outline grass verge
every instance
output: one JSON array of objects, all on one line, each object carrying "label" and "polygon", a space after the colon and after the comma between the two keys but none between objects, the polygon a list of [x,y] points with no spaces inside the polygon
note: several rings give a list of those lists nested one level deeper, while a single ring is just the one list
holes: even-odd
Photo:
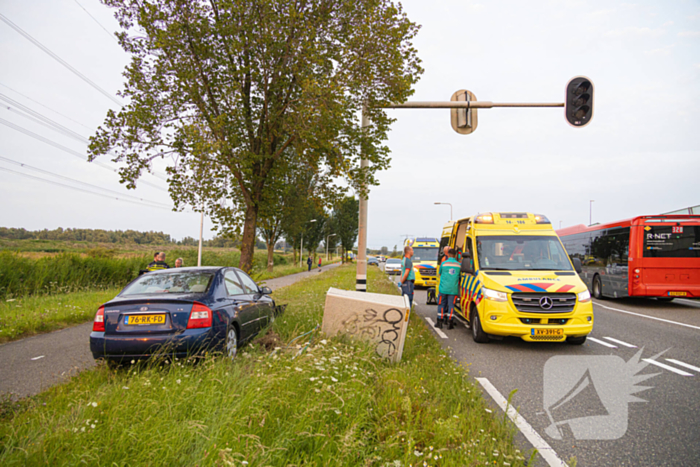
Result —
[{"label": "grass verge", "polygon": [[0,302],[0,343],[11,341],[42,333],[49,332],[89,321],[93,319],[99,305],[111,299],[118,293],[119,289],[109,288],[104,290],[77,292],[65,294],[27,296],[15,299],[10,299]]},{"label": "grass verge", "polygon": [[[153,361],[113,371],[102,365],[31,399],[0,405],[0,465],[48,464],[141,465],[231,465],[404,466],[525,465],[522,457],[512,444],[512,431],[488,410],[479,390],[467,379],[467,371],[452,362],[420,319],[412,315],[402,362],[394,365],[377,357],[369,345],[341,337],[327,340],[320,336],[297,358],[299,347],[283,344],[320,324],[327,287],[354,288],[354,267],[340,267],[275,292],[277,301],[288,304],[287,311],[259,341],[243,349],[234,363],[211,355],[197,365],[184,361]],[[394,294],[396,290],[380,271],[369,269],[369,291]]]}]

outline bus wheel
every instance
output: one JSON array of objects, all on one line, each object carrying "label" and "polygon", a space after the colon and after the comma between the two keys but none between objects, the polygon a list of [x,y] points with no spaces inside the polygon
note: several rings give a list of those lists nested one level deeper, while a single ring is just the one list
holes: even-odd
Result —
[{"label": "bus wheel", "polygon": [[479,317],[476,308],[472,308],[471,311],[470,317],[473,340],[478,343],[488,343],[489,339],[488,335],[484,332],[481,326]]},{"label": "bus wheel", "polygon": [[573,336],[567,338],[566,342],[571,345],[581,345],[585,343],[587,336],[581,336],[573,337]]},{"label": "bus wheel", "polygon": [[592,294],[594,298],[598,299],[602,299],[604,298],[602,292],[602,284],[599,276],[597,275],[596,275],[593,280],[592,289]]}]

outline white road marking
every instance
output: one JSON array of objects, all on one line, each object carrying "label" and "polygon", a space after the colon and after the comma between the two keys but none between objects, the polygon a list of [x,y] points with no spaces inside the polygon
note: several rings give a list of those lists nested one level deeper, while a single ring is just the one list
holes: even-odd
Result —
[{"label": "white road marking", "polygon": [[29,359],[33,361],[38,360],[45,357],[43,356],[45,355],[40,355],[42,356],[39,356]]},{"label": "white road marking", "polygon": [[692,374],[668,365],[661,363],[651,359],[641,359],[644,361],[649,363],[660,367],[667,370],[678,374],[682,376],[693,376]]},{"label": "white road marking", "polygon": [[609,307],[598,303],[594,301],[593,303],[596,305],[609,310],[616,311],[641,317],[673,324],[690,328],[700,330],[700,326],[696,326],[678,322],[660,318],[650,316],[638,313],[636,313],[625,310]]},{"label": "white road marking", "polygon": [[692,370],[696,371],[700,373],[700,368],[680,361],[673,359],[666,358],[667,361],[671,362],[689,369]]},{"label": "white road marking", "polygon": [[440,329],[436,328],[434,323],[431,318],[427,317],[425,319],[439,336],[444,339],[448,339],[448,336],[443,332]]},{"label": "white road marking", "polygon": [[487,378],[476,378],[476,379],[513,422],[516,426],[550,466],[564,467],[568,467],[566,463],[560,459],[556,452],[551,447],[532,427],[517,411],[500,393]]},{"label": "white road marking", "polygon": [[604,341],[594,338],[589,336],[588,339],[589,340],[597,343],[610,348],[616,348],[618,347],[614,345]]},{"label": "white road marking", "polygon": [[603,337],[606,339],[612,342],[631,348],[638,348],[636,345],[630,344],[620,340],[614,338],[608,337]]}]

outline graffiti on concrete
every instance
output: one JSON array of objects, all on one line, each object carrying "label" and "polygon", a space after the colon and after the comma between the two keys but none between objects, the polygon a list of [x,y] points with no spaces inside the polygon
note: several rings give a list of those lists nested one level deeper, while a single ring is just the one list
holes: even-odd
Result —
[{"label": "graffiti on concrete", "polygon": [[389,308],[382,312],[378,312],[370,307],[361,312],[355,312],[342,322],[344,332],[357,337],[378,343],[375,348],[378,354],[383,357],[393,357],[396,352],[399,341],[401,328],[400,325],[404,320],[404,312],[396,308]]}]

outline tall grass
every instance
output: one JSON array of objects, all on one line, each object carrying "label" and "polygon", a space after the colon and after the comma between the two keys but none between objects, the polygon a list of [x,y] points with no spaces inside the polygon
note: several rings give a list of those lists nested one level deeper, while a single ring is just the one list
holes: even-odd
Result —
[{"label": "tall grass", "polygon": [[[82,255],[74,253],[66,253],[34,259],[25,257],[16,252],[0,251],[0,299],[46,293],[61,293],[110,287],[122,287],[138,276],[139,270],[144,269],[152,260],[152,256],[142,254],[129,257],[117,257],[117,250],[93,249]],[[225,266],[239,266],[240,252],[236,250],[220,251],[204,250],[202,257],[202,265]],[[186,266],[197,266],[197,249],[179,249],[168,251],[167,260],[172,267],[176,258],[182,257]],[[266,270],[267,257],[265,252],[255,252],[253,274]],[[285,256],[275,254],[274,259],[276,265],[285,265],[292,261]]]},{"label": "tall grass", "polygon": [[[197,365],[184,361],[152,361],[113,371],[103,365],[30,400],[0,405],[0,465],[143,465],[256,466],[281,465],[334,466],[405,466],[524,465],[524,460],[512,443],[512,431],[487,409],[479,391],[468,379],[466,369],[455,365],[419,318],[412,315],[402,362],[395,365],[379,358],[369,345],[341,337],[327,340],[314,333],[307,351],[299,355],[296,343],[289,345],[292,337],[313,329],[321,322],[324,299],[329,286],[354,289],[354,268],[341,267],[275,292],[275,299],[289,305],[284,315],[276,320],[268,334],[242,350],[234,363],[212,354]],[[380,271],[369,268],[369,289],[374,292],[397,293]]]}]

